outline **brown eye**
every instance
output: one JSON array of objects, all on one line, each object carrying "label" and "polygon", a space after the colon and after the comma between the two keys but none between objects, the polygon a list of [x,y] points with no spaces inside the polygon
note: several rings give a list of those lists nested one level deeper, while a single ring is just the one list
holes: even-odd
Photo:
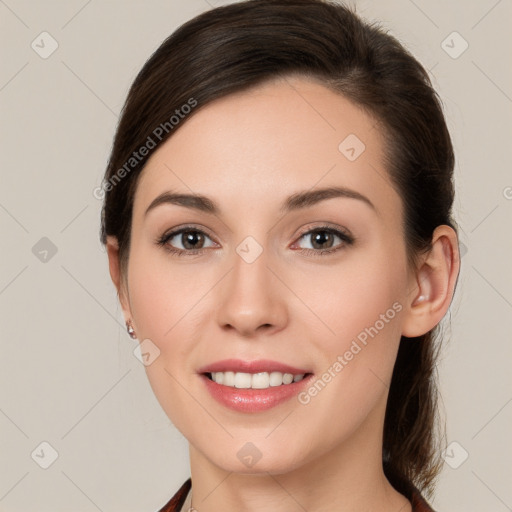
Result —
[{"label": "brown eye", "polygon": [[325,230],[320,230],[310,234],[311,239],[311,245],[316,249],[321,249],[330,248],[333,246],[335,235]]},{"label": "brown eye", "polygon": [[[344,247],[344,246],[352,244],[354,240],[353,237],[339,230],[326,227],[319,227],[305,233],[298,239],[300,240],[304,239],[309,241],[309,247],[302,247],[302,249],[309,253],[321,254],[324,253],[332,253]],[[341,242],[336,243],[336,239],[340,240]]]},{"label": "brown eye", "polygon": [[214,245],[213,243],[209,245],[205,245],[211,238],[202,231],[197,229],[183,228],[163,235],[157,242],[160,245],[165,247],[165,249],[173,253],[182,254],[190,253],[191,254],[196,254],[196,252]]},{"label": "brown eye", "polygon": [[181,237],[180,240],[182,244],[185,249],[193,249],[202,248],[202,244],[204,244],[204,235],[197,231],[185,231],[180,234]]}]

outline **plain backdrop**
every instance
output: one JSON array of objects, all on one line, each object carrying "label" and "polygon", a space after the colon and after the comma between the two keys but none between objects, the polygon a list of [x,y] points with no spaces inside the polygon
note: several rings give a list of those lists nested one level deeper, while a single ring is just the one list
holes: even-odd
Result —
[{"label": "plain backdrop", "polygon": [[[136,342],[127,336],[116,293],[109,277],[106,253],[99,241],[100,202],[92,192],[101,183],[118,117],[130,84],[147,58],[176,27],[199,13],[226,2],[199,0],[136,1],[82,0],[58,1],[0,0],[1,70],[0,222],[2,246],[0,272],[1,351],[0,364],[0,510],[8,512],[155,511],[166,502],[189,475],[187,443],[160,408],[146,378],[144,367],[133,354]],[[443,101],[457,156],[455,217],[460,226],[462,265],[456,295],[443,325],[447,338],[439,368],[450,448],[433,504],[437,511],[512,511],[512,382],[510,368],[512,357],[512,222],[512,70],[510,63],[512,44],[512,3],[508,0],[391,0],[377,1],[355,0],[358,13],[370,20],[378,20],[408,48],[428,70]]]}]

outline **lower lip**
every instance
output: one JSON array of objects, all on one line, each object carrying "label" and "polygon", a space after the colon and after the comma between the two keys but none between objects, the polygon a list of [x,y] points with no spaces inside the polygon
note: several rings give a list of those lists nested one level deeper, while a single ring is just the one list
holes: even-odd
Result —
[{"label": "lower lip", "polygon": [[299,393],[308,383],[313,376],[311,374],[300,381],[278,386],[272,386],[266,389],[248,389],[225,386],[217,383],[210,379],[205,375],[200,375],[212,397],[225,406],[233,410],[240,412],[258,412],[270,409],[288,400]]}]

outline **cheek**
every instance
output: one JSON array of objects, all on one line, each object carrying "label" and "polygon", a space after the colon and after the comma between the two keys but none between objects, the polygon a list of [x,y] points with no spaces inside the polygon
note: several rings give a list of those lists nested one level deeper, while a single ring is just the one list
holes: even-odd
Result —
[{"label": "cheek", "polygon": [[[315,352],[323,356],[318,367],[320,373],[317,377],[329,383],[324,387],[320,384],[322,399],[311,398],[318,415],[330,414],[338,420],[335,424],[344,424],[348,412],[352,411],[354,421],[363,420],[385,393],[390,382],[401,334],[401,318],[403,290],[406,285],[405,262],[404,253],[392,246],[383,244],[376,250],[361,252],[342,265],[334,266],[323,276],[318,274],[313,282],[318,284],[309,287],[308,306],[315,312],[314,325],[318,325],[319,338],[314,338]],[[338,427],[332,426],[334,436]],[[301,293],[306,293],[305,287]]]},{"label": "cheek", "polygon": [[[155,251],[142,251],[134,253],[130,263],[130,301],[134,318],[139,332],[146,338],[152,339],[163,352],[171,344],[167,342],[175,338],[177,333],[196,316],[201,309],[200,302],[205,292],[205,284],[199,286],[198,271],[193,265],[170,264],[165,255],[159,254]],[[201,275],[201,281],[204,282],[206,276]]]},{"label": "cheek", "polygon": [[376,324],[379,331],[395,339],[400,330],[399,313],[403,306],[399,301],[403,298],[406,284],[405,261],[400,253],[396,251],[392,254],[387,254],[384,248],[380,251],[371,251],[355,254],[338,265],[316,269],[314,278],[302,282],[295,280],[294,288],[298,296],[303,298],[310,311],[311,325],[318,325],[319,333],[323,332],[323,342],[328,341],[329,352],[343,349],[345,344],[359,335]]},{"label": "cheek", "polygon": [[315,349],[311,352],[319,355],[317,381],[303,394],[306,415],[329,418],[324,431],[326,445],[335,438],[347,436],[356,431],[358,427],[376,407],[385,405],[384,397],[390,382],[400,340],[402,303],[400,291],[405,282],[399,270],[386,259],[380,264],[373,258],[366,260],[362,256],[355,265],[350,265],[350,271],[331,272],[324,285],[315,287],[315,292],[308,297],[312,299],[311,307],[329,330],[317,320],[319,337],[314,340]]},{"label": "cheek", "polygon": [[131,254],[129,274],[130,302],[139,340],[149,339],[158,349],[158,356],[145,370],[156,397],[166,412],[173,415],[172,421],[180,423],[183,410],[190,406],[189,397],[184,391],[181,383],[190,378],[195,378],[195,370],[192,366],[196,340],[204,336],[204,324],[212,315],[206,309],[208,302],[205,292],[213,288],[217,277],[206,271],[201,272],[193,265],[172,264],[163,256],[153,252],[140,250]]},{"label": "cheek", "polygon": [[201,297],[204,293],[204,289],[194,285],[194,274],[184,266],[168,264],[161,256],[141,251],[131,254],[129,274],[130,303],[139,341],[149,339],[158,349],[158,356],[149,364],[145,366],[146,375],[154,394],[161,406],[178,430],[187,431],[191,429],[187,422],[190,406],[190,397],[185,390],[188,374],[187,365],[195,336],[196,323],[194,321],[201,312]]}]

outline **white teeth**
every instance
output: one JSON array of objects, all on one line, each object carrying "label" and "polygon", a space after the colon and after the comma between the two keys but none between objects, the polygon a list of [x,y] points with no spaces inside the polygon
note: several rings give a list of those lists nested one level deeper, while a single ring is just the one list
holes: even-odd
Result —
[{"label": "white teeth", "polygon": [[238,373],[238,371],[235,375],[234,380],[234,387],[239,388],[250,388],[252,383],[252,377],[250,374],[246,373]]},{"label": "white teeth", "polygon": [[305,374],[300,374],[294,375],[290,373],[272,372],[262,372],[253,374],[249,373],[227,371],[225,372],[211,372],[212,380],[219,384],[231,387],[247,389],[265,389],[272,387],[283,385],[287,385],[293,382],[297,382],[303,379]]},{"label": "white teeth", "polygon": [[234,372],[227,371],[229,372],[216,372],[219,373],[224,373],[223,380],[223,385],[234,387],[234,376],[235,376]]},{"label": "white teeth", "polygon": [[292,374],[286,373],[284,375],[283,373],[282,380],[283,384],[289,384],[293,382],[294,377]]},{"label": "white teeth", "polygon": [[[252,375],[251,387],[254,389],[265,389],[269,387],[269,378],[268,373],[262,372],[264,373],[257,373]],[[245,375],[249,375],[251,374],[247,374]]]}]

